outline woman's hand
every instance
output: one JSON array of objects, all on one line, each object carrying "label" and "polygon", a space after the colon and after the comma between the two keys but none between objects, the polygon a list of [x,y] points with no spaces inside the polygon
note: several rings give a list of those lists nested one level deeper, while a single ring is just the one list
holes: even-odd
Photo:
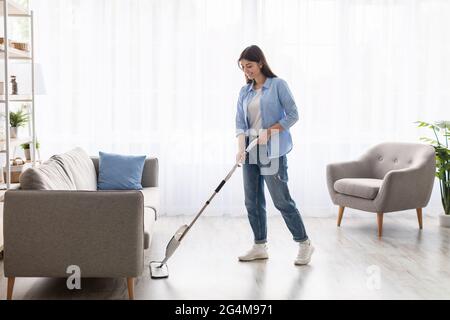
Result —
[{"label": "woman's hand", "polygon": [[280,132],[284,130],[284,128],[278,123],[266,130],[261,130],[260,133],[258,140],[258,144],[261,145],[266,145],[268,142],[271,136],[275,134],[279,134]]},{"label": "woman's hand", "polygon": [[236,155],[236,163],[241,164],[245,162],[246,154],[245,150],[240,150]]},{"label": "woman's hand", "polygon": [[269,139],[270,139],[270,131],[268,130],[261,130],[259,135],[258,142],[259,145],[265,145],[267,144]]}]

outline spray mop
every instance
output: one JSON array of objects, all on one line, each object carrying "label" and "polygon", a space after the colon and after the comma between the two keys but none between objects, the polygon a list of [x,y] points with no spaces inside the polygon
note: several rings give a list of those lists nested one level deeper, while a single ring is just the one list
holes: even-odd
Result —
[{"label": "spray mop", "polygon": [[[150,262],[150,267],[151,277],[155,279],[166,278],[169,276],[167,262],[174,253],[179,246],[181,242],[197,220],[202,214],[206,208],[212,200],[219,192],[225,184],[230,178],[234,172],[241,165],[238,163],[236,163],[228,174],[222,182],[221,182],[212,195],[206,202],[189,225],[184,225],[179,228],[171,239],[167,245],[165,253],[165,258],[161,261],[154,261]],[[254,139],[247,148],[245,152],[247,154],[257,145],[258,139]]]}]

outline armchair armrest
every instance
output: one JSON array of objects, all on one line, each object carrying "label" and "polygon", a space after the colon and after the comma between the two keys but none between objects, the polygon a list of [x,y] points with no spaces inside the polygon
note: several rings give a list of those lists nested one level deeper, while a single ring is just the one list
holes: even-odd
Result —
[{"label": "armchair armrest", "polygon": [[374,204],[378,211],[383,213],[388,212],[405,210],[425,207],[428,203],[431,195],[434,179],[434,174],[428,174],[424,167],[412,167],[402,169],[389,171],[383,179],[383,183],[376,198],[374,200]]},{"label": "armchair armrest", "polygon": [[357,160],[356,161],[344,162],[328,164],[326,169],[327,183],[328,189],[333,202],[335,197],[336,193],[334,189],[334,183],[338,180],[345,178],[366,178],[370,176],[369,172],[370,172],[368,165],[365,161]]},{"label": "armchair armrest", "polygon": [[5,193],[4,216],[4,250],[5,255],[4,268],[6,276],[25,277],[67,277],[66,271],[68,266],[75,265],[80,267],[82,277],[134,277],[141,274],[143,267],[144,224],[143,219],[143,195],[138,191],[9,191]]}]

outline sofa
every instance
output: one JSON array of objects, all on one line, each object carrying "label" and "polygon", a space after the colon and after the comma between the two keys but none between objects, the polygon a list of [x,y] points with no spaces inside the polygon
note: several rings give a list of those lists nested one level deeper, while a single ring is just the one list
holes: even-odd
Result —
[{"label": "sofa", "polygon": [[80,278],[113,278],[122,277],[127,279],[129,299],[134,299],[134,279],[142,274],[144,263],[144,250],[150,247],[153,231],[159,208],[158,158],[146,158],[142,178],[143,190],[123,191],[97,191],[97,181],[99,169],[99,158],[90,157],[80,147],[66,153],[54,156],[38,167],[27,169],[20,177],[20,189],[6,192],[4,200],[4,275],[8,278],[7,299],[12,299],[15,279],[19,277],[56,277],[67,278],[72,274],[68,272],[70,266],[79,266]]}]

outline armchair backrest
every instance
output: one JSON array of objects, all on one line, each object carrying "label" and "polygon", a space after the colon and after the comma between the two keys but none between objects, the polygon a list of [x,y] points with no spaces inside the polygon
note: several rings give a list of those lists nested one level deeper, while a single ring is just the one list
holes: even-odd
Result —
[{"label": "armchair backrest", "polygon": [[368,161],[370,164],[372,178],[379,179],[383,179],[389,171],[415,167],[415,168],[419,167],[425,170],[435,171],[435,151],[432,146],[418,143],[407,143],[387,142],[375,146],[367,151],[362,157],[362,161]]}]

